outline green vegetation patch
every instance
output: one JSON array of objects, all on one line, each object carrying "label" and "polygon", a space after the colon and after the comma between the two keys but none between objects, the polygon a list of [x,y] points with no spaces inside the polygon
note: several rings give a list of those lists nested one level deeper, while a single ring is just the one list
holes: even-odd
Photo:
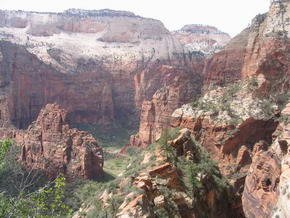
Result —
[{"label": "green vegetation patch", "polygon": [[19,147],[13,144],[12,140],[8,139],[0,142],[0,217],[6,218],[7,217],[57,217],[70,215],[72,213],[72,209],[65,203],[65,193],[66,179],[62,176],[57,177],[54,181],[50,182],[47,181],[42,173],[35,170],[25,168],[19,164],[17,159],[20,155],[20,151]]},{"label": "green vegetation patch", "polygon": [[99,145],[103,147],[104,148],[110,149],[116,151],[116,149],[120,149],[121,148],[127,144],[129,140],[131,135],[135,134],[137,131],[136,129],[124,127],[123,125],[116,123],[111,126],[107,128],[98,124],[78,124],[73,127],[77,128],[83,131],[87,131],[92,134],[97,141]]},{"label": "green vegetation patch", "polygon": [[104,168],[103,168],[105,172],[110,174],[115,177],[116,177],[122,173],[123,172],[124,172],[129,163],[131,159],[130,156],[116,153],[113,153],[105,151],[104,154],[105,161],[104,164]]}]

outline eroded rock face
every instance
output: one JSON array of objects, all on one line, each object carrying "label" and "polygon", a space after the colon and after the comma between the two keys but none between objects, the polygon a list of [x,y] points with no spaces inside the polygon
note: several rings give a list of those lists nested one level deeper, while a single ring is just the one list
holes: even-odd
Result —
[{"label": "eroded rock face", "polygon": [[6,126],[10,123],[19,128],[26,128],[32,121],[36,119],[41,108],[47,104],[56,102],[68,111],[71,121],[75,123],[88,123],[86,122],[109,124],[114,118],[114,110],[112,84],[112,76],[108,74],[100,73],[97,69],[90,72],[83,73],[78,75],[64,74],[60,73],[49,65],[43,63],[34,55],[30,54],[25,48],[6,42],[0,42],[0,46],[3,56],[3,60],[0,64],[1,86],[1,126]]},{"label": "eroded rock face", "polygon": [[102,175],[103,159],[103,152],[92,135],[86,132],[75,129],[70,129],[67,120],[67,112],[55,104],[48,104],[40,113],[37,120],[30,125],[26,131],[15,131],[14,134],[16,144],[22,148],[21,160],[24,165],[30,168],[43,170],[49,177],[54,177],[61,173],[69,177],[96,178]]},{"label": "eroded rock face", "polygon": [[[0,11],[1,21],[0,26],[3,27],[22,29],[31,36],[51,36],[55,34],[60,34],[61,32],[82,33],[99,33],[103,34],[102,40],[109,42],[125,42],[138,41],[138,30],[142,30],[143,35],[139,35],[139,38],[157,35],[168,32],[159,21],[153,19],[145,21],[145,25],[140,25],[140,23],[134,23],[134,21],[143,20],[144,18],[135,15],[134,13],[125,11],[116,11],[107,9],[103,10],[92,10],[70,9],[60,13],[46,13],[36,12],[14,11]],[[112,19],[119,19],[119,22],[126,26],[114,26],[108,29],[108,25]],[[153,24],[154,25],[158,24],[155,29],[146,27]],[[125,29],[130,30],[126,32],[121,32]]]},{"label": "eroded rock face", "polygon": [[197,51],[202,52],[208,55],[216,52],[220,50],[229,42],[231,38],[228,34],[223,32],[212,26],[210,26],[191,24],[193,25],[186,25],[181,29],[173,32],[173,35],[184,44],[187,49],[192,52],[193,51]]},{"label": "eroded rock face", "polygon": [[[203,70],[204,74],[203,79],[203,84],[205,88],[212,84],[219,85],[224,85],[231,84],[240,80],[245,80],[250,76],[254,75],[258,77],[259,89],[257,92],[262,93],[266,96],[272,86],[276,85],[289,71],[289,53],[289,24],[288,20],[289,14],[289,1],[273,2],[271,6],[270,10],[267,14],[258,16],[253,20],[252,25],[230,41],[223,50],[206,59]],[[167,127],[165,124],[155,128],[153,123],[160,117],[155,105],[162,104],[162,100],[159,100],[155,97],[152,102],[145,102],[142,111],[139,133],[136,137],[131,137],[131,144],[136,145],[147,145],[153,142],[159,135],[161,130]],[[203,28],[199,26],[186,26],[183,31],[195,32],[200,33]],[[209,28],[206,32],[214,32],[219,32],[213,28]],[[287,84],[281,84],[281,87],[288,88]],[[165,116],[167,114],[163,108]],[[280,36],[277,32],[281,33]],[[153,135],[157,132],[156,136]]]},{"label": "eroded rock face", "polygon": [[279,159],[276,154],[270,151],[266,152],[262,151],[254,155],[253,161],[246,177],[245,186],[243,194],[243,209],[245,213],[246,217],[271,217],[273,208],[276,204],[278,195],[278,187],[280,179],[281,169],[281,164]]},{"label": "eroded rock face", "polygon": [[241,79],[241,70],[243,66],[244,62],[245,53],[249,31],[249,29],[246,29],[239,34],[230,41],[223,50],[215,54],[207,60],[206,65],[204,70],[205,74],[204,81],[205,85],[209,86],[210,84],[223,85]]},{"label": "eroded rock face", "polygon": [[290,202],[289,198],[290,194],[290,188],[289,190],[290,184],[290,157],[289,152],[290,154],[289,150],[287,155],[283,157],[281,164],[281,172],[279,186],[279,193],[277,201],[277,204],[276,204],[272,213],[274,215],[271,217],[277,217],[277,215],[282,218],[286,218],[289,216],[290,212]]},{"label": "eroded rock face", "polygon": [[254,75],[262,77],[268,82],[272,79],[276,79],[285,75],[285,73],[289,72],[289,50],[290,46],[289,35],[290,31],[289,19],[290,15],[289,10],[290,6],[289,1],[274,1],[271,5],[269,12],[267,14],[259,15],[252,21],[252,25],[231,40],[224,50],[216,54],[211,58],[209,59],[205,69],[205,82],[207,85],[212,84],[217,84],[219,85],[228,84],[239,79],[243,79],[249,76]]},{"label": "eroded rock face", "polygon": [[[247,81],[248,77],[257,78],[257,88],[236,92],[230,101],[225,101],[226,97],[220,88],[216,89],[217,95],[212,98],[205,96],[205,101],[201,109],[193,109],[188,105],[176,110],[173,114],[172,127],[187,127],[195,137],[219,164],[220,171],[228,177],[236,195],[234,201],[235,207],[243,215],[244,210],[246,217],[268,217],[272,215],[274,208],[278,208],[275,213],[282,216],[289,216],[286,196],[288,192],[287,183],[289,166],[287,155],[289,133],[283,127],[279,126],[284,132],[279,142],[275,140],[278,135],[272,134],[277,130],[279,111],[273,113],[274,108],[270,108],[273,117],[263,116],[264,109],[259,99],[261,90],[267,96],[274,84],[287,91],[289,79],[289,14],[289,1],[274,1],[271,5],[270,11],[266,14],[257,16],[253,21],[252,25],[236,37],[220,52],[207,59],[204,70],[204,83],[207,87],[211,84],[228,85],[240,80]],[[159,137],[155,135],[156,129],[166,128],[166,126],[155,128],[154,132],[152,127],[158,115],[155,105],[162,104],[162,98],[153,102],[149,102],[143,107],[147,110],[142,110],[143,118],[141,122],[138,137],[131,138],[133,144],[146,146]],[[222,105],[217,105],[213,99],[218,96],[223,98]],[[285,195],[281,195],[278,190],[282,190]],[[283,179],[283,186],[279,183]],[[286,176],[281,177],[284,171]],[[231,120],[231,116],[237,120]],[[243,202],[240,200],[243,195]]]},{"label": "eroded rock face", "polygon": [[[242,203],[241,199],[244,189],[244,184],[255,154],[266,152],[272,143],[272,135],[278,126],[278,122],[264,114],[258,99],[254,97],[247,89],[248,85],[241,85],[236,94],[231,97],[228,101],[224,94],[231,90],[227,88],[220,88],[210,91],[200,99],[198,105],[194,107],[190,105],[185,105],[175,111],[172,115],[171,125],[174,127],[188,128],[192,134],[210,154],[212,158],[218,162],[219,169],[223,175],[227,177],[232,187],[235,194],[233,201],[238,211],[243,214],[244,205]],[[277,199],[270,193],[267,202],[271,202],[271,199]],[[280,176],[279,169],[279,165],[277,165],[277,174],[274,180]],[[249,192],[254,194],[255,185]],[[221,103],[229,106],[222,109]],[[274,191],[276,194],[278,182]],[[271,209],[267,209],[268,215]],[[260,174],[264,175],[265,171]],[[272,208],[275,204],[275,203],[272,204]],[[223,101],[218,100],[221,98]],[[254,174],[253,178],[256,178]]]},{"label": "eroded rock face", "polygon": [[[203,184],[198,191],[202,190],[203,196],[196,197],[193,191],[188,191],[186,185],[184,185],[184,179],[188,174],[181,173],[183,168],[176,158],[177,163],[167,158],[168,153],[158,145],[154,149],[147,152],[154,158],[154,166],[146,167],[139,172],[137,176],[132,177],[132,185],[144,191],[142,195],[137,195],[132,192],[127,195],[124,201],[119,208],[119,212],[116,217],[158,217],[162,214],[157,213],[158,209],[167,208],[162,215],[175,215],[177,217],[209,217],[214,218],[239,217],[243,217],[236,208],[235,202],[228,201],[229,193],[215,189],[214,186],[212,175],[200,176],[197,180]],[[188,167],[191,163],[199,164],[201,160],[201,150],[196,143],[192,140],[190,131],[186,128],[180,130],[177,137],[168,142],[168,146],[172,146],[174,152],[172,154],[186,161],[185,165]],[[141,164],[146,166],[147,153],[145,153],[144,158]],[[122,181],[120,185],[122,188]],[[128,181],[123,183],[128,183]]]},{"label": "eroded rock face", "polygon": [[[175,110],[170,124],[174,127],[180,127],[187,128],[192,132],[196,139],[201,142],[202,146],[212,155],[212,158],[218,161],[221,171],[225,175],[237,173],[235,170],[239,170],[243,171],[243,167],[248,168],[252,161],[251,154],[254,148],[262,149],[272,143],[272,134],[276,129],[278,123],[273,120],[260,120],[252,118],[249,118],[243,121],[238,125],[236,127],[230,124],[223,123],[217,124],[210,116],[203,114],[199,114],[187,107],[191,106],[183,106],[182,109]],[[228,166],[232,165],[233,169]],[[252,144],[252,148],[248,145]]]},{"label": "eroded rock face", "polygon": [[223,161],[230,163],[235,160],[246,165],[249,164],[246,153],[250,150],[254,150],[254,144],[261,142],[259,147],[263,147],[265,143],[272,144],[272,133],[276,130],[278,123],[273,118],[268,116],[263,110],[263,102],[254,96],[249,88],[249,83],[245,81],[235,85],[233,93],[233,87],[218,88],[208,92],[194,104],[187,104],[174,111],[171,118],[171,126],[188,128],[192,132],[194,136],[206,149],[212,155],[214,159],[218,160],[221,166]]},{"label": "eroded rock face", "polygon": [[[281,172],[279,180],[280,180],[278,190],[277,204],[276,204],[272,213],[272,217],[274,218],[278,216],[282,218],[287,218],[290,213],[290,197],[289,199],[290,193],[290,188],[289,190],[290,184],[290,151],[289,146],[290,140],[290,136],[289,132],[290,126],[288,122],[286,122],[281,124],[280,128],[276,129],[279,135],[275,141],[272,146],[273,151],[279,156],[281,163]],[[282,116],[289,118],[290,114],[290,104],[288,103],[283,111],[281,112]]]},{"label": "eroded rock face", "polygon": [[[170,123],[170,119],[172,112],[183,104],[190,101],[194,97],[200,92],[201,86],[201,79],[198,73],[202,71],[203,63],[203,56],[196,55],[192,57],[192,63],[191,67],[192,71],[179,68],[175,68],[171,66],[165,65],[161,66],[159,70],[164,76],[164,86],[156,91],[153,96],[151,100],[144,101],[142,104],[140,119],[139,131],[137,135],[131,136],[130,144],[134,146],[146,146],[152,143],[160,137],[161,133],[164,128],[168,127]],[[196,70],[196,74],[191,72]]]},{"label": "eroded rock face", "polygon": [[[243,208],[247,217],[281,217],[285,218],[289,216],[290,212],[289,207],[289,130],[290,125],[282,120],[273,135],[274,141],[267,151],[264,149],[253,154],[253,162],[248,173],[243,194]],[[283,111],[282,109],[281,115],[285,118],[289,117],[290,113],[289,112],[290,105],[288,103]]]},{"label": "eroded rock face", "polygon": [[[26,46],[29,51],[34,54],[45,63],[51,65],[61,71],[67,73],[78,73],[86,69],[81,65],[84,64],[94,67],[93,64],[100,63],[108,71],[113,71],[117,73],[120,71],[131,72],[135,72],[136,68],[143,64],[148,64],[148,61],[174,59],[174,53],[178,54],[183,52],[183,48],[179,41],[173,37],[160,21],[152,19],[135,16],[132,12],[127,12],[108,10],[93,11],[79,10],[68,10],[62,13],[44,13],[17,11],[1,11],[0,38],[14,43]],[[13,21],[23,19],[27,24],[25,28],[15,27]]]}]

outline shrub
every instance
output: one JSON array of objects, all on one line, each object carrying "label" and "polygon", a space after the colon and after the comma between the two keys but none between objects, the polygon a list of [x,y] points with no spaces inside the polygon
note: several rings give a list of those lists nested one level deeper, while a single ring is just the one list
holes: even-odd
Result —
[{"label": "shrub", "polygon": [[258,84],[257,77],[253,76],[249,78],[248,81],[247,85],[250,90],[253,91],[257,88],[258,88]]},{"label": "shrub", "polygon": [[175,165],[177,165],[177,157],[175,149],[169,144],[168,145],[168,141],[172,140],[177,137],[179,133],[179,129],[175,128],[177,129],[165,129],[162,133],[160,138],[158,141],[158,143],[163,151],[165,152],[166,158],[167,161],[172,163]]}]

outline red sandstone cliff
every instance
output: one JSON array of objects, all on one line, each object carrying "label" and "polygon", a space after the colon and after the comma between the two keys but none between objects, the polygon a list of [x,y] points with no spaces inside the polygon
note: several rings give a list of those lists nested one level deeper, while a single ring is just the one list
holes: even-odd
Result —
[{"label": "red sandstone cliff", "polygon": [[266,87],[267,81],[279,78],[289,72],[289,65],[290,61],[289,52],[290,47],[289,36],[290,36],[289,17],[290,6],[288,1],[277,1],[272,3],[268,13],[256,16],[253,20],[251,26],[246,29],[240,34],[233,38],[227,45],[224,50],[214,55],[208,60],[204,71],[205,75],[205,84],[207,85],[212,84],[223,85],[239,79],[244,79],[249,76],[254,75],[258,76]]},{"label": "red sandstone cliff", "polygon": [[[180,42],[172,36],[160,21],[140,17],[128,12],[123,12],[107,10],[96,11],[76,10],[71,9],[63,13],[45,13],[14,11],[0,11],[0,39],[6,41],[0,43],[0,63],[2,95],[1,106],[1,120],[2,126],[11,123],[20,128],[25,128],[34,120],[42,107],[48,103],[57,103],[67,110],[73,123],[95,123],[107,126],[119,119],[137,121],[144,100],[151,100],[153,95],[160,87],[165,86],[173,71],[183,74],[188,73],[190,78],[199,78],[203,68],[194,68],[199,64],[193,55],[184,53],[184,49]],[[181,100],[182,104],[197,94],[192,91],[185,99]],[[199,79],[196,79],[197,83],[191,85],[196,86],[195,90],[200,91]],[[173,70],[162,70],[164,64]]]},{"label": "red sandstone cliff", "polygon": [[[158,139],[161,133],[169,124],[171,115],[175,109],[188,102],[194,97],[200,93],[201,85],[202,85],[201,78],[198,72],[201,72],[204,64],[204,57],[201,55],[193,55],[191,58],[191,65],[189,69],[183,68],[177,68],[167,65],[163,65],[156,71],[161,73],[165,82],[159,83],[161,88],[156,91],[153,96],[152,99],[144,101],[142,104],[140,119],[139,131],[137,135],[131,136],[130,144],[136,146],[146,146],[152,143],[157,139]],[[139,84],[148,84],[142,82]]]},{"label": "red sandstone cliff", "polygon": [[[273,135],[275,140],[269,148],[268,151],[261,151],[253,155],[253,162],[248,173],[245,183],[245,188],[243,194],[243,207],[247,217],[288,217],[290,213],[289,206],[289,153],[289,126],[288,122],[282,121]],[[281,113],[281,116],[285,118],[290,116],[290,106],[289,102]]]},{"label": "red sandstone cliff", "polygon": [[[62,14],[15,12],[1,11],[0,37],[11,42],[1,42],[0,58],[1,82],[1,125],[6,127],[11,123],[19,127],[25,127],[35,118],[43,105],[55,101],[68,110],[73,122],[89,122],[106,124],[122,116],[128,117],[141,109],[141,120],[139,133],[131,138],[131,144],[137,146],[146,146],[158,138],[162,130],[169,126],[170,117],[173,111],[172,127],[188,127],[194,136],[219,163],[220,171],[228,177],[236,194],[234,201],[235,207],[242,215],[242,208],[247,217],[259,217],[272,216],[274,207],[278,209],[275,213],[287,216],[289,211],[285,194],[287,193],[289,156],[287,152],[288,139],[287,124],[282,125],[282,137],[277,139],[277,135],[273,132],[277,129],[279,112],[272,113],[277,105],[271,108],[272,117],[264,116],[263,99],[255,98],[262,93],[267,95],[274,85],[287,91],[289,78],[289,1],[277,1],[272,3],[269,13],[254,18],[252,25],[232,40],[223,50],[204,61],[203,57],[193,53],[184,52],[183,47],[163,26],[159,21],[139,17],[127,12],[70,10]],[[52,161],[53,166],[60,171],[68,170],[68,174],[90,177],[101,170],[92,168],[95,155],[81,156],[79,164],[71,165],[67,160],[71,158],[60,146],[35,156],[32,144],[44,149],[46,143],[51,146],[60,143],[70,147],[71,143],[63,138],[62,132],[67,132],[69,138],[74,136],[71,131],[62,126],[62,115],[51,114],[58,119],[52,123],[52,129],[47,127],[50,123],[43,114],[39,115],[46,121],[42,122],[40,118],[23,134],[17,133],[16,140],[23,145],[23,161],[29,166],[36,161],[41,169],[45,167],[39,157],[50,157],[56,154],[56,162]],[[236,91],[226,88],[219,88],[206,94],[198,108],[185,105],[174,112],[174,110],[195,97],[201,91],[200,72],[204,72],[204,81],[206,88],[211,84],[228,85],[235,81],[242,80],[240,89]],[[257,85],[255,89],[243,84],[251,76],[257,77]],[[77,150],[72,155],[88,153]],[[102,165],[101,157],[97,159],[98,167]],[[89,143],[97,144],[88,136]],[[187,26],[184,31],[194,31]],[[55,135],[57,140],[49,141]],[[80,148],[87,147],[80,142]]]},{"label": "red sandstone cliff", "polygon": [[70,116],[74,122],[95,122],[110,123],[114,118],[111,83],[112,79],[108,74],[103,76],[96,72],[89,72],[77,75],[65,74],[59,72],[50,66],[45,64],[39,60],[22,47],[6,42],[0,42],[0,48],[3,55],[3,59],[0,65],[2,88],[1,115],[1,121],[2,125],[6,125],[10,122],[19,128],[27,127],[37,116],[41,108],[47,104],[56,102],[68,110]]}]

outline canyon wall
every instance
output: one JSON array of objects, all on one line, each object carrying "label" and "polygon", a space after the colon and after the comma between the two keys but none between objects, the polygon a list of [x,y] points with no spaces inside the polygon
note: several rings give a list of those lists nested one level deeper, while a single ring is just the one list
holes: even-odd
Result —
[{"label": "canyon wall", "polygon": [[[290,6],[289,1],[281,0],[272,2],[269,12],[253,19],[252,24],[227,44],[228,36],[215,28],[192,25],[185,26],[182,30],[171,34],[160,21],[140,17],[129,12],[108,10],[92,11],[71,9],[61,13],[43,13],[16,11],[0,11],[0,122],[3,132],[3,137],[9,135],[22,147],[22,160],[27,166],[47,170],[54,176],[60,172],[73,176],[92,178],[102,173],[103,160],[102,151],[90,134],[67,127],[68,122],[101,124],[104,128],[121,119],[129,123],[140,119],[139,132],[130,138],[130,145],[144,147],[159,139],[162,131],[170,126],[189,129],[191,136],[198,141],[218,164],[220,172],[228,179],[233,192],[231,206],[239,217],[264,217],[277,216],[286,217],[289,213],[289,134],[288,129],[289,103],[284,111],[279,101],[269,102],[279,92],[279,97],[288,94],[290,61]],[[193,104],[185,104],[197,98],[200,93],[204,96]],[[224,46],[226,47],[215,54],[209,55]],[[21,128],[26,130],[18,130],[13,127]],[[64,112],[60,107],[68,111]]]},{"label": "canyon wall", "polygon": [[[289,3],[286,1],[282,2],[273,2],[267,14],[259,15],[253,19],[251,26],[244,30],[227,44],[224,49],[204,59],[202,73],[203,88],[205,90],[210,87],[217,85],[224,86],[240,80],[245,80],[251,76],[257,76],[259,85],[259,94],[267,95],[271,89],[284,87],[285,90],[288,86],[284,79],[289,74],[290,62],[289,50],[290,46],[289,35],[290,30],[289,19]],[[162,100],[157,101],[156,96],[151,103],[144,104],[142,111],[139,132],[136,136],[131,138],[131,145],[145,146],[151,143],[157,138],[155,135],[160,135],[161,130],[169,126],[167,121],[166,125],[158,124],[151,124],[158,120],[160,112],[156,115],[152,105],[162,104]],[[194,26],[190,25],[184,27],[186,31],[193,31],[198,33],[206,30],[201,26]],[[208,27],[210,32],[222,34],[214,28]],[[158,106],[158,110],[162,110],[162,114],[166,114],[166,109],[162,109]],[[279,83],[279,79],[283,80],[283,85]]]},{"label": "canyon wall", "polygon": [[282,76],[289,72],[289,52],[290,44],[289,39],[290,33],[289,14],[290,6],[288,1],[278,1],[272,3],[269,11],[265,14],[259,15],[254,18],[251,25],[238,35],[231,40],[222,51],[214,55],[208,60],[204,71],[205,75],[205,85],[208,86],[211,84],[224,85],[240,79],[244,79],[252,75],[255,75],[259,77],[260,81],[265,83],[264,86],[267,84],[266,80],[272,80]]},{"label": "canyon wall", "polygon": [[[196,138],[218,163],[222,174],[228,178],[235,194],[233,198],[235,203],[235,208],[247,217],[270,217],[275,213],[287,217],[288,210],[286,206],[285,194],[288,193],[287,184],[287,159],[275,147],[279,126],[279,117],[284,116],[278,108],[283,107],[281,99],[287,95],[289,87],[290,51],[290,43],[289,39],[290,25],[289,1],[276,1],[271,4],[269,12],[254,18],[251,25],[228,43],[223,50],[205,59],[203,71],[204,96],[193,105],[185,105],[173,113],[171,120],[171,127],[188,128]],[[170,85],[165,89],[161,88],[154,96],[152,101],[143,103],[139,133],[131,138],[131,145],[140,146],[146,146],[158,139],[162,130],[169,127],[168,122],[164,125],[164,120],[169,120],[167,103],[170,96]],[[269,110],[265,107],[266,101],[274,101],[277,105],[270,103]],[[168,118],[161,119],[162,115]],[[278,191],[282,189],[283,195]]]},{"label": "canyon wall", "polygon": [[146,146],[152,143],[160,137],[162,131],[170,125],[170,118],[173,111],[182,105],[190,101],[201,92],[202,82],[202,77],[198,72],[202,71],[204,64],[204,56],[201,54],[195,54],[190,57],[191,63],[189,70],[184,67],[180,68],[174,68],[167,65],[163,65],[159,72],[163,72],[166,80],[154,94],[152,99],[144,101],[142,105],[140,119],[139,132],[135,135],[131,136],[130,141],[130,145],[139,146]]},{"label": "canyon wall", "polygon": [[[37,116],[41,108],[48,103],[57,103],[68,110],[71,122],[76,123],[95,123],[104,126],[108,126],[119,119],[138,122],[142,101],[151,99],[153,95],[167,80],[172,71],[178,71],[189,74],[193,77],[200,77],[201,71],[192,68],[194,60],[184,53],[183,47],[179,41],[173,37],[160,21],[140,17],[128,12],[106,10],[90,11],[72,9],[61,13],[45,13],[14,11],[0,11],[1,20],[0,24],[1,56],[0,60],[2,98],[1,103],[1,125],[9,125],[9,121],[19,128],[26,128]],[[174,70],[162,71],[164,66],[169,66]],[[196,94],[192,92],[191,97]]]}]

